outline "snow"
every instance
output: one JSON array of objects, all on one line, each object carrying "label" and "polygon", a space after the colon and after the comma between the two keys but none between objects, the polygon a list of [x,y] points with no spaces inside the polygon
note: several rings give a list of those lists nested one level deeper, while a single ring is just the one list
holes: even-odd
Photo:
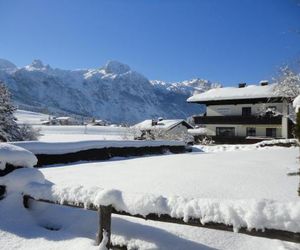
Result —
[{"label": "snow", "polygon": [[87,206],[90,204],[107,206],[111,205],[119,211],[125,211],[134,214],[139,214],[145,216],[151,213],[162,214],[168,214],[173,217],[178,218],[184,218],[184,222],[188,222],[189,218],[200,218],[200,222],[204,224],[210,222],[223,223],[229,225],[233,225],[235,231],[242,227],[246,227],[250,230],[254,228],[259,229],[271,228],[296,232],[300,232],[300,201],[281,202],[270,200],[258,200],[252,199],[246,200],[200,199],[189,199],[177,196],[169,197],[157,196],[149,194],[145,195],[132,194],[127,194],[117,190],[107,190],[95,187],[88,189],[82,186],[62,187],[53,186],[51,190],[41,188],[40,184],[36,189],[35,184],[31,184],[34,185],[24,190],[25,192],[38,199],[43,199],[63,202],[68,201],[78,203],[82,202]]},{"label": "snow", "polygon": [[[100,249],[94,243],[98,220],[96,212],[40,203],[32,202],[30,211],[23,208],[20,192],[31,192],[36,196],[57,198],[64,200],[82,201],[87,204],[91,202],[98,204],[113,204],[119,208],[134,213],[146,214],[152,211],[159,213],[167,213],[177,217],[200,216],[203,222],[216,221],[231,224],[237,229],[242,226],[253,228],[263,228],[270,227],[298,231],[300,220],[299,198],[297,192],[300,177],[287,175],[290,168],[299,168],[297,160],[298,148],[285,148],[277,147],[253,148],[249,146],[247,150],[237,148],[233,151],[216,152],[206,152],[200,151],[187,154],[157,156],[126,159],[115,159],[107,162],[81,163],[62,165],[41,169],[42,174],[36,169],[20,169],[9,174],[6,178],[6,182],[11,188],[6,198],[0,202],[0,245],[2,249],[64,249],[68,248],[81,249]],[[300,249],[298,244],[260,238],[220,231],[167,223],[149,221],[121,216],[112,216],[112,244],[127,244],[130,249],[223,249],[227,250],[272,249],[282,249],[293,250]],[[21,185],[12,188],[19,180]],[[56,230],[45,229],[50,227]],[[43,175],[49,182],[45,181]]]},{"label": "snow", "polygon": [[128,147],[146,147],[169,146],[185,146],[185,142],[175,141],[157,141],[159,140],[151,141],[127,140],[120,141],[107,140],[103,140],[99,141],[93,140],[95,141],[88,141],[66,142],[41,142],[37,141],[15,142],[10,143],[12,144],[24,148],[30,151],[35,154],[61,154],[77,152],[85,150],[94,149],[108,148],[113,147],[121,147],[119,148]]},{"label": "snow", "polygon": [[130,71],[130,67],[128,65],[121,63],[117,61],[111,61],[107,62],[107,63],[104,68],[106,72],[106,73],[119,74],[123,74],[129,71]]},{"label": "snow", "polygon": [[294,109],[295,107],[295,109],[297,113],[300,107],[300,95],[299,95],[294,99],[293,104]]},{"label": "snow", "polygon": [[107,233],[106,231],[103,231],[103,238],[99,246],[99,250],[108,250],[106,246],[107,242],[108,242],[108,238]]},{"label": "snow", "polygon": [[[186,121],[182,119],[164,119],[159,121],[158,120],[156,125],[152,125],[152,121],[154,120],[148,119],[133,126],[133,128],[136,128],[142,130],[160,129],[165,130],[169,130],[181,123],[184,122]],[[190,126],[192,127],[191,124]]]},{"label": "snow", "polygon": [[[271,146],[284,145],[288,146],[293,145],[293,146],[298,145],[298,143],[297,139],[276,139],[274,140],[266,140],[253,144],[237,144],[231,145],[233,144],[211,145],[196,145],[193,147],[195,151],[200,150],[206,152],[224,152],[242,150],[248,151],[249,150],[254,150],[258,149],[262,147]],[[256,138],[258,137],[253,137]],[[259,138],[262,139],[264,138]]]},{"label": "snow", "polygon": [[164,87],[158,88],[152,85],[146,77],[136,72],[131,70],[125,65],[119,62],[110,62],[105,66],[94,69],[72,70],[66,70],[53,68],[36,60],[30,65],[9,71],[2,71],[0,68],[0,80],[6,83],[13,97],[18,97],[14,100],[22,109],[35,110],[46,110],[50,113],[56,114],[60,116],[72,116],[72,114],[99,119],[107,120],[111,122],[133,124],[142,120],[161,116],[167,118],[178,118],[187,117],[199,112],[199,107],[195,107],[185,102],[187,98],[195,90],[207,90],[213,86],[207,82],[193,84],[188,86],[184,85],[177,89],[174,84],[168,84]]},{"label": "snow", "polygon": [[17,166],[28,167],[32,167],[37,164],[37,159],[33,153],[21,147],[15,145],[4,143],[0,143],[0,170],[6,169],[5,168],[6,163],[13,164],[11,165]]},{"label": "snow", "polygon": [[196,128],[194,129],[188,129],[188,133],[192,134],[193,135],[206,135],[207,133],[207,129],[205,128]]},{"label": "snow", "polygon": [[41,113],[33,112],[29,111],[21,110],[18,109],[14,114],[17,119],[17,123],[20,124],[38,125],[43,123],[44,122],[49,120],[49,115]]},{"label": "snow", "polygon": [[[45,177],[57,185],[50,185],[43,188],[33,185],[25,189],[35,197],[53,200],[81,202],[87,205],[91,203],[106,205],[112,204],[116,209],[134,214],[146,215],[150,213],[168,214],[174,217],[182,217],[186,220],[191,217],[200,217],[203,224],[211,221],[233,225],[237,231],[241,227],[261,229],[266,228],[272,228],[300,232],[300,203],[297,191],[299,182],[298,178],[287,175],[287,166],[296,165],[297,148],[285,148],[275,147],[243,151],[204,153],[195,153],[180,155],[172,155],[141,158],[126,160],[117,160],[109,162],[74,164],[59,167],[46,168],[42,169]],[[170,173],[173,178],[168,178]]]},{"label": "snow", "polygon": [[6,190],[8,194],[15,192],[25,191],[24,190],[24,188],[30,183],[45,184],[45,179],[43,174],[38,170],[34,168],[21,168],[15,170],[9,174],[4,176],[0,178],[0,185],[2,185],[6,186]]},{"label": "snow", "polygon": [[229,87],[211,89],[206,92],[199,94],[197,94],[187,99],[188,102],[195,102],[216,101],[220,100],[243,99],[264,98],[279,97],[274,91],[276,84],[275,84],[264,85],[266,86],[249,85],[243,88]]},{"label": "snow", "polygon": [[130,129],[122,127],[102,126],[33,126],[40,131],[41,136],[39,138],[40,141],[47,142],[66,142],[76,141],[99,140],[115,140],[134,139]]}]

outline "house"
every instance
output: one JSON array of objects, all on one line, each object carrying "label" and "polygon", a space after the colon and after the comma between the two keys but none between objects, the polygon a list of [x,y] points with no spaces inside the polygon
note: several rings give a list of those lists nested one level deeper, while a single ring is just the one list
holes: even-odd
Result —
[{"label": "house", "polygon": [[240,142],[245,142],[250,139],[283,138],[288,138],[292,137],[292,131],[293,123],[288,119],[289,107],[288,99],[283,96],[279,96],[275,91],[276,84],[270,84],[266,81],[262,81],[259,85],[251,85],[247,86],[245,83],[239,84],[238,88],[234,87],[228,87],[212,89],[206,92],[189,97],[186,102],[206,105],[206,113],[201,116],[194,116],[194,120],[195,124],[201,127],[205,127],[208,135],[213,137],[216,142],[227,142],[231,141]]},{"label": "house", "polygon": [[75,125],[79,123],[74,119],[75,118],[69,117],[65,116],[67,117],[53,117],[55,118],[51,119],[50,124],[53,125]]},{"label": "house", "polygon": [[139,123],[133,126],[133,128],[138,129],[142,133],[140,137],[142,139],[149,137],[153,139],[157,139],[157,137],[161,139],[184,139],[188,137],[188,129],[192,129],[194,127],[188,123],[184,120],[180,119],[174,119],[170,120],[168,119],[158,118],[158,120],[153,120],[149,119]]}]

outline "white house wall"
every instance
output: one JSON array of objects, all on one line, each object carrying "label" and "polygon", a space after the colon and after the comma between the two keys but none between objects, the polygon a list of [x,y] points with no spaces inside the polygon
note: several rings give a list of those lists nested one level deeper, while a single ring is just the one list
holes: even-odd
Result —
[{"label": "white house wall", "polygon": [[211,105],[207,107],[207,116],[241,116],[242,114],[242,108],[245,107],[251,107],[252,116],[253,115],[259,115],[264,110],[268,107],[273,107],[275,106],[277,111],[281,113],[282,113],[283,106],[282,103],[264,103],[262,104],[247,104],[227,105]]},{"label": "white house wall", "polygon": [[209,124],[211,125],[206,125],[205,127],[207,131],[207,135],[212,136],[216,136],[216,128],[219,127],[234,127],[235,129],[235,136],[247,137],[245,136],[247,136],[246,131],[247,131],[247,127],[251,127],[256,128],[256,137],[266,137],[266,128],[276,128],[276,137],[282,137],[282,134],[281,125],[233,125]]}]

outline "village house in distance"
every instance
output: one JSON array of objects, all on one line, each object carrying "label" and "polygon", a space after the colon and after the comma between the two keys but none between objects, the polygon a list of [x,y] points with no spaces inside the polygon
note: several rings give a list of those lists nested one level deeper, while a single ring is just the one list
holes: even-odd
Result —
[{"label": "village house in distance", "polygon": [[[186,140],[190,139],[191,135],[188,135],[188,131],[189,129],[193,129],[193,126],[184,120],[182,119],[167,119],[159,118],[156,120],[145,120],[133,126],[133,128],[135,128],[141,131],[141,135],[139,137],[140,139],[144,139],[148,137],[152,138],[153,139],[173,139]],[[154,137],[159,137],[157,138]]]},{"label": "village house in distance", "polygon": [[286,98],[276,95],[274,89],[277,84],[270,84],[266,81],[261,81],[259,85],[246,85],[246,83],[241,83],[238,87],[228,87],[212,89],[206,92],[189,97],[187,102],[192,103],[202,104],[206,105],[206,113],[202,115],[193,117],[195,124],[201,127],[205,127],[207,135],[212,136],[216,142],[249,142],[269,138],[291,138],[292,134],[293,122],[288,118],[289,108],[289,104]]}]

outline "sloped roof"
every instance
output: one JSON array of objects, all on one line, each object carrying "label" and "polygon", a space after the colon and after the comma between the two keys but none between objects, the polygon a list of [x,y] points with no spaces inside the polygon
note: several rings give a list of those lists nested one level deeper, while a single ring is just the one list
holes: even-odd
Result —
[{"label": "sloped roof", "polygon": [[181,123],[186,123],[184,124],[191,128],[192,128],[192,125],[191,125],[184,120],[183,119],[179,119],[163,120],[157,122],[157,125],[152,126],[152,121],[153,120],[149,119],[132,126],[135,128],[137,128],[141,130],[147,130],[158,129],[169,130]]},{"label": "sloped roof", "polygon": [[274,90],[275,90],[276,84],[272,84],[263,86],[253,85],[249,85],[242,88],[232,87],[217,88],[209,90],[206,92],[199,94],[194,95],[187,99],[187,102],[201,102],[214,101],[229,100],[252,99],[268,98],[272,98],[281,97],[276,94]]}]

